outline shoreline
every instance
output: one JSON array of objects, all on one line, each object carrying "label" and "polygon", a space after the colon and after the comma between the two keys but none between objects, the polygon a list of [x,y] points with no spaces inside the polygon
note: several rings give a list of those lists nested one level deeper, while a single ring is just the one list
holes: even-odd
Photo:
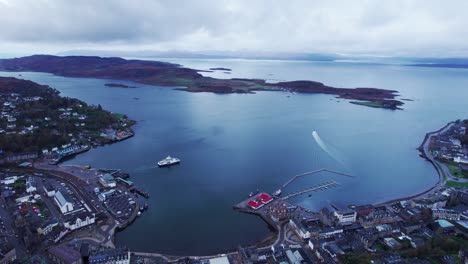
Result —
[{"label": "shoreline", "polygon": [[13,72],[29,71],[34,72],[44,72],[64,77],[89,78],[130,81],[137,83],[162,86],[176,87],[180,90],[191,92],[207,92],[227,94],[236,93],[250,93],[257,90],[267,91],[278,90],[295,93],[331,94],[343,99],[360,101],[365,107],[369,104],[375,107],[392,110],[398,110],[405,103],[395,98],[400,96],[396,90],[363,87],[347,88],[329,86],[319,82],[308,80],[300,80],[269,83],[263,79],[236,78],[226,79],[219,79],[203,76],[202,71],[167,62],[144,60],[128,60],[121,58],[112,58],[81,56],[66,57],[47,55],[35,55],[31,56],[11,59],[0,59],[0,71]]},{"label": "shoreline", "polygon": [[443,176],[444,172],[440,170],[438,166],[436,165],[435,161],[428,157],[425,151],[424,146],[431,137],[437,134],[451,126],[455,122],[449,122],[443,127],[435,131],[426,133],[424,139],[420,145],[417,149],[420,153],[420,157],[421,157],[430,162],[435,169],[438,175],[438,180],[433,186],[428,189],[413,195],[406,196],[398,198],[375,204],[376,206],[390,204],[401,201],[414,199],[418,197],[423,196],[428,193],[438,188],[442,188],[445,186],[441,183],[444,183]]}]

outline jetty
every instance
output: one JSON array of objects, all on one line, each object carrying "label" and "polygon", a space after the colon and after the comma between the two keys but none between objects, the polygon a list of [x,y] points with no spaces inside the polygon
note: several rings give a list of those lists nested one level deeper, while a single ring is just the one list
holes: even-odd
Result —
[{"label": "jetty", "polygon": [[319,169],[310,171],[300,174],[294,176],[284,183],[279,189],[274,192],[274,196],[279,196],[282,192],[283,189],[296,180],[305,176],[314,174],[322,172],[327,172],[343,176],[347,177],[354,178],[354,176],[346,173],[340,172],[337,171],[324,168]]},{"label": "jetty", "polygon": [[325,190],[335,187],[339,185],[340,184],[334,181],[329,181],[322,184],[316,185],[309,188],[304,189],[287,195],[281,198],[282,200],[286,200],[295,196],[297,196],[305,193],[318,191]]}]

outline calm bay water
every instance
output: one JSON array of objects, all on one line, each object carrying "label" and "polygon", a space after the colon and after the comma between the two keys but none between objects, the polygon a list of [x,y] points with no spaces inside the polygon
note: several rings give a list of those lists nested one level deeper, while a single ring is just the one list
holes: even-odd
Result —
[{"label": "calm bay water", "polygon": [[[422,68],[386,65],[273,61],[217,60],[198,60],[164,59],[194,68],[226,67],[233,69],[231,74],[218,72],[206,74],[221,78],[243,77],[267,79],[271,81],[309,79],[340,87],[374,87],[398,90],[403,97],[415,100],[405,104],[403,112],[361,107],[327,95],[304,95],[275,92],[261,92],[254,95],[218,95],[206,93],[193,94],[168,88],[137,84],[137,89],[108,88],[103,85],[109,80],[66,78],[40,73],[0,73],[0,75],[27,79],[56,88],[65,96],[75,97],[92,104],[101,104],[105,109],[126,114],[139,123],[135,126],[136,136],[120,143],[97,148],[65,163],[70,164],[90,165],[94,167],[121,168],[131,173],[131,180],[150,192],[149,209],[132,226],[117,234],[117,243],[141,251],[155,251],[172,254],[209,254],[231,249],[261,240],[269,234],[267,226],[257,217],[232,211],[232,205],[247,197],[249,193],[257,188],[272,192],[293,175],[324,167],[352,174],[357,178],[350,179],[326,173],[305,178],[288,187],[288,192],[332,179],[342,183],[340,187],[296,198],[294,202],[312,209],[317,209],[330,203],[345,205],[379,202],[412,194],[428,189],[437,181],[437,174],[430,164],[418,156],[417,148],[426,132],[438,129],[450,121],[468,116],[468,71],[461,69]],[[155,168],[155,162],[170,154],[182,159],[181,165],[167,169]],[[315,129],[329,152],[319,146],[312,136]]]}]

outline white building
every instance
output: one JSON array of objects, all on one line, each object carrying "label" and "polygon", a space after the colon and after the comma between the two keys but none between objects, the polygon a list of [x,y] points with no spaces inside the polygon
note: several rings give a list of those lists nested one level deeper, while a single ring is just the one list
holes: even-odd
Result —
[{"label": "white building", "polygon": [[48,197],[53,197],[55,194],[55,190],[52,185],[51,185],[47,183],[45,183],[43,187],[43,188],[45,192]]},{"label": "white building", "polygon": [[64,227],[71,230],[79,229],[79,228],[87,226],[95,223],[95,214],[93,214],[89,215],[85,213],[83,213],[79,215],[64,223]]},{"label": "white building", "polygon": [[32,196],[33,195],[28,195],[20,197],[16,199],[15,198],[15,202],[19,204],[20,203],[28,202]]},{"label": "white building", "polygon": [[112,188],[116,187],[116,182],[113,176],[109,174],[105,173],[107,174],[102,175],[99,179],[99,181],[102,185],[104,187],[108,188]]},{"label": "white building", "polygon": [[108,191],[107,191],[99,194],[98,196],[99,200],[103,202],[105,201],[115,193],[115,189],[113,189]]},{"label": "white building", "polygon": [[227,257],[225,256],[220,256],[222,257],[218,257],[209,259],[209,263],[212,264],[228,264],[230,263]]},{"label": "white building", "polygon": [[26,182],[26,192],[29,193],[35,192],[38,189],[33,185],[35,185],[34,178],[30,177],[29,177]]},{"label": "white building", "polygon": [[63,214],[73,211],[73,204],[65,198],[61,192],[59,191],[57,191],[54,196],[54,199],[60,210]]},{"label": "white building", "polygon": [[305,240],[305,239],[309,239],[311,236],[310,232],[309,231],[300,220],[292,219],[290,219],[289,224],[291,226],[298,236]]},{"label": "white building", "polygon": [[355,211],[351,210],[346,210],[344,211],[336,211],[334,212],[334,216],[337,217],[339,223],[344,225],[351,224],[355,222],[356,222],[357,214]]},{"label": "white building", "polygon": [[6,177],[3,181],[2,179],[1,183],[7,185],[13,184],[17,180],[20,178],[17,176],[12,176],[10,177]]},{"label": "white building", "polygon": [[454,158],[454,162],[459,163],[461,163],[468,164],[468,159],[464,157],[462,157],[458,156]]}]

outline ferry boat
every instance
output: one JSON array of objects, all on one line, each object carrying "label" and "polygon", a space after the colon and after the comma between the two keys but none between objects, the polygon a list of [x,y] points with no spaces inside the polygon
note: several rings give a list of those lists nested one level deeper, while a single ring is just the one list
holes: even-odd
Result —
[{"label": "ferry boat", "polygon": [[169,156],[164,159],[160,161],[157,163],[159,167],[163,167],[175,165],[180,163],[180,159],[171,157],[172,156]]}]

